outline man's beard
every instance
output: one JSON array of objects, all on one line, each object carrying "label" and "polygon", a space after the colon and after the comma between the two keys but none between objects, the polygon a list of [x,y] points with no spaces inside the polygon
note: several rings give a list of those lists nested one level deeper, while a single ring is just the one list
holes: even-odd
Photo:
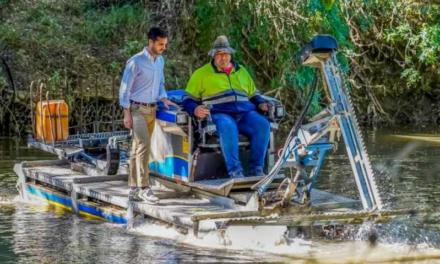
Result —
[{"label": "man's beard", "polygon": [[163,49],[161,50],[157,50],[159,49],[152,48],[152,53],[153,51],[154,55],[161,55],[162,54],[164,50]]},{"label": "man's beard", "polygon": [[229,66],[231,64],[228,62],[224,62],[226,63],[221,63],[220,66],[221,68],[225,68]]}]

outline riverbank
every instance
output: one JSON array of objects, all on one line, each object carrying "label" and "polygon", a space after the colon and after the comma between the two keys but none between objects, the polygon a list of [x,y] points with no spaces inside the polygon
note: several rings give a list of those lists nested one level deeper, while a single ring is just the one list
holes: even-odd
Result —
[{"label": "riverbank", "polygon": [[[246,66],[253,77],[259,90],[281,100],[293,117],[304,105],[314,74],[311,70],[301,66],[297,58],[298,52],[315,34],[332,34],[339,43],[338,59],[343,69],[359,119],[363,124],[405,124],[416,125],[440,123],[440,93],[437,66],[440,61],[440,52],[437,48],[440,19],[438,2],[426,4],[419,1],[387,0],[380,3],[359,1],[286,1],[282,0],[264,1],[197,1],[193,2],[171,1],[14,1],[6,0],[0,2],[0,109],[0,135],[25,135],[30,129],[28,92],[32,83],[34,91],[44,88],[43,100],[49,91],[49,98],[65,99],[71,109],[71,126],[121,115],[116,107],[106,108],[106,104],[115,105],[122,71],[128,58],[142,49],[147,42],[146,33],[151,25],[158,25],[169,31],[169,45],[166,54],[165,76],[167,89],[184,88],[192,72],[210,60],[207,53],[217,35],[226,34],[237,51],[233,58]],[[322,91],[315,96],[311,106],[311,115],[319,111],[326,94]],[[231,22],[225,23],[225,13]],[[33,101],[40,97],[36,92]]]}]

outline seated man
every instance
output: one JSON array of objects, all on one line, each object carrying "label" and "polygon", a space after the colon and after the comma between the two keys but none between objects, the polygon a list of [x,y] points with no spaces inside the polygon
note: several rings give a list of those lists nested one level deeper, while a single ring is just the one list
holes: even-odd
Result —
[{"label": "seated man", "polygon": [[183,102],[184,109],[190,114],[202,119],[210,115],[216,127],[220,142],[221,149],[224,157],[228,173],[233,178],[239,178],[244,177],[242,166],[240,162],[238,145],[239,141],[239,133],[246,135],[250,141],[250,148],[251,154],[249,164],[249,176],[262,176],[265,158],[270,138],[270,124],[268,120],[257,112],[257,107],[262,111],[268,111],[268,104],[258,92],[250,75],[243,66],[232,60],[231,54],[236,51],[230,47],[228,40],[225,36],[218,36],[208,54],[212,58],[210,62],[195,71],[192,75],[186,87],[187,95]]}]

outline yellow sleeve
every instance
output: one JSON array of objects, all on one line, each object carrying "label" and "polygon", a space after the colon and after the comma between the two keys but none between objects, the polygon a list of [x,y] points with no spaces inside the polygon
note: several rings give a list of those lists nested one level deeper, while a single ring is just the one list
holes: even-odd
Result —
[{"label": "yellow sleeve", "polygon": [[198,73],[200,72],[196,70],[191,76],[189,81],[188,82],[185,90],[187,94],[193,97],[198,100],[201,100],[202,95],[203,91],[202,81],[201,74]]},{"label": "yellow sleeve", "polygon": [[250,74],[247,70],[247,69],[242,66],[241,66],[247,76],[247,84],[248,84],[246,88],[247,89],[247,93],[248,97],[252,97],[257,91],[255,84]]}]

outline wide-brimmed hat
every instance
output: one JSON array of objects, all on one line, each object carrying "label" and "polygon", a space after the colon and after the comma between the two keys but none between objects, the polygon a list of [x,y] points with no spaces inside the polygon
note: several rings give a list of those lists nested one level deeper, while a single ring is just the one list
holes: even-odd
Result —
[{"label": "wide-brimmed hat", "polygon": [[214,55],[218,52],[225,52],[230,54],[235,53],[235,49],[231,48],[228,40],[226,36],[222,35],[217,37],[213,44],[213,48],[208,52],[208,54],[210,57],[214,57]]}]

